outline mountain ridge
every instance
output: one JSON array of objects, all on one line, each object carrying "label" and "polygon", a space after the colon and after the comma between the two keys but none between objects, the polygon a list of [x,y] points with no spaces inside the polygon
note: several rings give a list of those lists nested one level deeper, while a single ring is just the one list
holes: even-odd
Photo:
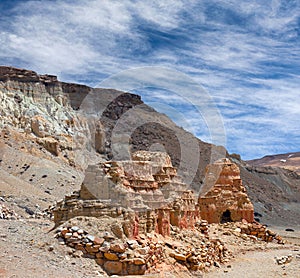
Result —
[{"label": "mountain ridge", "polygon": [[300,174],[300,152],[290,152],[288,153],[271,155],[267,155],[261,158],[249,160],[248,159],[247,163],[254,166],[266,166],[277,167],[286,169],[294,171]]}]

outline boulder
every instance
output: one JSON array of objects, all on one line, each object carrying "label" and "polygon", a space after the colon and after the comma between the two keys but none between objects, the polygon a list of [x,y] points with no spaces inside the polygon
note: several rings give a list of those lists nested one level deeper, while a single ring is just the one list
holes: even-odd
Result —
[{"label": "boulder", "polygon": [[[118,261],[106,261],[103,265],[105,271],[112,275],[115,274],[115,275],[123,273],[122,272],[122,263]],[[100,260],[102,259],[97,259]]]}]

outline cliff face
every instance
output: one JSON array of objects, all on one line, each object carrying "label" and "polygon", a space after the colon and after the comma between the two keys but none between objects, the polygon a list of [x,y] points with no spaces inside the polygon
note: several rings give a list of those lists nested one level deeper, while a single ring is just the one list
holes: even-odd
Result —
[{"label": "cliff face", "polygon": [[[110,159],[125,160],[130,158],[130,153],[140,150],[165,151],[170,155],[172,163],[182,178],[197,195],[204,181],[206,166],[222,153],[227,154],[225,150],[199,140],[192,135],[176,125],[166,116],[157,112],[142,102],[139,96],[110,89],[95,89],[82,85],[59,82],[55,76],[38,74],[32,71],[7,67],[0,67],[0,168],[2,181],[1,196],[11,196],[11,201],[17,201],[20,207],[33,206],[37,203],[44,206],[72,191],[78,189],[84,177],[84,171],[88,165],[106,161]],[[284,222],[295,220],[300,210],[295,207],[300,198],[292,193],[297,190],[299,183],[298,175],[278,171],[273,174],[265,174],[232,157],[240,167],[242,179],[256,210],[263,215],[263,220],[278,214]],[[22,184],[22,193],[16,183]],[[200,152],[200,157],[194,154]]]},{"label": "cliff face", "polygon": [[[239,164],[241,172],[241,177],[246,188],[247,188],[250,198],[254,205],[255,211],[259,213],[258,216],[260,220],[270,224],[281,225],[299,225],[300,201],[299,191],[300,185],[300,176],[295,172],[288,170],[278,168],[266,167],[255,167],[243,164]],[[259,216],[260,213],[263,217]]]},{"label": "cliff face", "polygon": [[[7,67],[0,67],[0,92],[1,104],[0,111],[1,115],[0,124],[1,128],[10,132],[17,132],[25,141],[32,140],[50,153],[47,158],[53,161],[53,155],[73,166],[83,170],[89,165],[105,159],[129,159],[131,151],[144,150],[161,150],[161,148],[171,155],[173,166],[178,167],[183,179],[187,179],[197,193],[202,183],[206,166],[211,160],[213,146],[197,139],[191,134],[178,127],[166,116],[157,112],[142,102],[139,96],[110,89],[94,89],[83,85],[63,83],[57,80],[56,76],[40,75],[32,71]],[[196,157],[191,146],[192,141],[200,153],[200,162]],[[158,149],[152,148],[157,145]]]},{"label": "cliff face", "polygon": [[84,95],[91,89],[85,86],[60,83],[55,76],[43,75],[38,75],[34,72],[30,71],[11,68],[0,67],[0,96],[1,100],[0,115],[1,113],[0,128],[13,132],[17,132],[26,140],[32,140],[56,156],[58,156],[74,165],[74,156],[70,151],[74,149],[73,143],[77,143],[73,139],[75,133],[86,140],[88,135],[88,130],[86,126],[87,120],[76,113],[72,106],[75,102],[74,98],[75,94],[79,100]]}]

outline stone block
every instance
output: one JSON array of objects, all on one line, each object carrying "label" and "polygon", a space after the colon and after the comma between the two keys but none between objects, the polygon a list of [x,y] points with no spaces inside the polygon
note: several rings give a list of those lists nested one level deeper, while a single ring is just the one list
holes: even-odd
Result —
[{"label": "stone block", "polygon": [[107,260],[114,261],[118,261],[119,259],[117,255],[118,254],[106,252],[105,251],[104,256]]},{"label": "stone block", "polygon": [[[103,266],[105,270],[106,271],[110,274],[113,275],[113,274],[117,275],[122,273],[122,263],[118,261],[106,261],[103,265]],[[97,259],[100,260],[102,259]]]}]

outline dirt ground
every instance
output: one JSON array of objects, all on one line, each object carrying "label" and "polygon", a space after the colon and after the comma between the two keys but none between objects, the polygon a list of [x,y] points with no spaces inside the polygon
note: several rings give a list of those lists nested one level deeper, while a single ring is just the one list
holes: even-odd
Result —
[{"label": "dirt ground", "polygon": [[99,266],[93,260],[85,258],[73,258],[68,255],[68,248],[65,246],[60,246],[49,230],[53,227],[53,223],[49,221],[31,219],[20,221],[6,221],[4,220],[0,222],[0,277],[38,277],[60,277],[64,278],[71,277],[102,277],[103,272]]},{"label": "dirt ground", "polygon": [[[222,266],[221,268],[214,268],[209,273],[205,273],[203,277],[207,278],[222,277],[233,278],[250,277],[254,278],[267,277],[277,278],[281,277],[300,278],[300,231],[299,227],[293,227],[294,232],[287,232],[285,227],[278,227],[272,226],[268,227],[282,236],[287,242],[285,245],[280,245],[276,243],[262,243],[260,246],[256,244],[254,245],[245,244],[241,245],[235,243],[229,240],[224,237],[222,238],[233,252],[235,258],[227,264]],[[280,265],[277,264],[275,257],[287,256],[288,254],[293,256],[291,263]]]},{"label": "dirt ground", "polygon": [[[280,277],[300,278],[300,249],[290,246],[281,249],[277,249],[261,250],[251,251],[243,254],[225,266],[213,272],[208,273],[204,275],[205,278],[209,278],[216,277],[216,278],[223,277],[231,278],[250,277],[256,278],[265,277],[282,278]],[[278,265],[274,258],[288,255],[292,254],[294,258],[293,258],[292,262],[284,265]]]},{"label": "dirt ground", "polygon": [[[10,221],[4,220],[0,220],[0,277],[61,277],[65,278],[70,277],[101,277],[106,276],[99,266],[92,259],[84,258],[73,258],[68,254],[70,250],[65,246],[59,245],[57,239],[54,238],[54,232],[50,231],[54,223],[46,219],[23,219]],[[233,252],[235,258],[219,268],[213,267],[209,273],[202,274],[204,278],[219,277],[250,277],[254,278],[263,277],[283,277],[300,278],[300,230],[293,232],[286,232],[283,228],[277,227],[277,231],[286,239],[291,243],[283,245],[275,243],[243,244],[234,240],[234,238],[217,234],[217,226],[212,226],[210,232],[222,238]],[[290,254],[294,257],[290,263],[283,265],[278,265],[275,260],[275,257],[285,256]],[[169,273],[160,274],[148,276],[149,277],[184,277]],[[271,229],[275,230],[275,226]]]}]

